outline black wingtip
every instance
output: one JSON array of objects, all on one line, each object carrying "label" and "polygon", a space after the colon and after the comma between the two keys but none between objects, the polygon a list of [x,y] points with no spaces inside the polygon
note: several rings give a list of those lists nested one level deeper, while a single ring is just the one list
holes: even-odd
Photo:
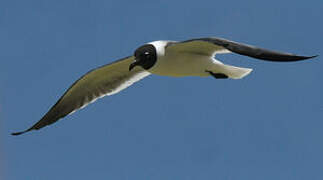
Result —
[{"label": "black wingtip", "polygon": [[16,136],[20,135],[26,132],[14,132],[16,133],[11,133],[11,135]]},{"label": "black wingtip", "polygon": [[304,60],[307,59],[309,59],[314,58],[319,56],[320,55],[316,55],[312,56],[304,56]]},{"label": "black wingtip", "polygon": [[16,136],[23,134],[30,131],[30,129],[27,130],[19,132],[11,133],[11,135]]},{"label": "black wingtip", "polygon": [[287,58],[283,60],[279,61],[281,60],[277,60],[277,61],[284,62],[301,61],[314,58],[319,56],[320,55],[308,56],[300,56],[294,55],[296,56],[292,56],[288,57],[287,55]]}]

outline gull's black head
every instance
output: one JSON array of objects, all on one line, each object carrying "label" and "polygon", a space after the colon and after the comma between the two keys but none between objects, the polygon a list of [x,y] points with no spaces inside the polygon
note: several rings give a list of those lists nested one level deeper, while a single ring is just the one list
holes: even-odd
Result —
[{"label": "gull's black head", "polygon": [[146,70],[150,69],[156,62],[157,60],[157,52],[155,46],[154,46],[150,44],[146,44],[136,49],[134,54],[135,58],[134,62],[129,66],[129,71],[130,71],[136,66],[140,66]]}]

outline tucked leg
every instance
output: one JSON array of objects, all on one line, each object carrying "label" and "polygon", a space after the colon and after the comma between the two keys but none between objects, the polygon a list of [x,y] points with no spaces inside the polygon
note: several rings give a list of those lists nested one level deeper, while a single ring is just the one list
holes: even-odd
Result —
[{"label": "tucked leg", "polygon": [[[213,66],[208,69],[207,69],[212,76],[216,78],[227,78],[236,79],[240,79],[249,74],[252,70],[253,69],[238,67],[232,66],[224,64],[216,63]],[[213,73],[210,73],[211,72]]]},{"label": "tucked leg", "polygon": [[206,69],[206,73],[207,72],[212,76],[217,79],[227,79],[228,77],[228,76],[222,73],[215,73],[211,71],[207,71]]}]

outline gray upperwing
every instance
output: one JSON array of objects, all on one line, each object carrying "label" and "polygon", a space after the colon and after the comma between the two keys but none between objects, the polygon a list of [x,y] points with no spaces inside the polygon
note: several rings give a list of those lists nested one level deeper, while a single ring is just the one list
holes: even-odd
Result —
[{"label": "gray upperwing", "polygon": [[[231,52],[259,59],[270,61],[286,62],[303,60],[316,57],[317,56],[300,56],[293,54],[269,50],[249,45],[228,40],[220,38],[211,37],[209,38],[200,38],[188,40],[176,43],[170,44],[170,47],[174,46],[174,49],[176,46],[180,46],[188,48],[192,52],[199,52],[203,54],[209,54],[213,51],[213,52],[217,53],[217,51],[221,52],[221,47]],[[182,45],[187,44],[186,47]],[[178,47],[179,50],[182,47]]]},{"label": "gray upperwing", "polygon": [[135,57],[131,56],[119,60],[107,65],[102,66],[87,73],[78,80],[72,85],[49,111],[35,124],[27,130],[15,133],[12,133],[12,135],[19,135],[32,130],[37,130],[51,124],[81,108],[101,97],[114,94],[126,88],[135,82],[149,75],[150,73],[141,69],[140,67],[136,67],[134,70],[130,71],[127,69]]}]

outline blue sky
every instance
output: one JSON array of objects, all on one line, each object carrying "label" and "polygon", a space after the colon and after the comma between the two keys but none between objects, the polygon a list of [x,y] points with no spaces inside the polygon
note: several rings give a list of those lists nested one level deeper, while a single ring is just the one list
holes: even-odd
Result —
[{"label": "blue sky", "polygon": [[[21,179],[46,180],[69,179],[153,179],[157,180],[172,179],[202,179],[251,180],[322,179],[323,153],[323,108],[322,61],[323,4],[321,0],[305,1],[296,0],[248,1],[217,1],[211,0],[189,1],[92,1],[88,0],[60,1],[38,0],[31,1],[13,0],[0,1],[0,134],[0,179],[10,180]],[[217,36],[266,48],[305,55],[322,55],[307,62],[281,63],[264,62],[238,55],[222,55],[217,58],[229,64],[255,69],[250,75],[241,80],[219,80],[195,77],[175,78],[151,76],[116,95],[99,100],[93,104],[47,128],[17,137],[9,136],[11,132],[25,129],[39,120],[73,82],[89,70],[129,55],[140,45],[155,40],[182,40],[210,36]]]}]

